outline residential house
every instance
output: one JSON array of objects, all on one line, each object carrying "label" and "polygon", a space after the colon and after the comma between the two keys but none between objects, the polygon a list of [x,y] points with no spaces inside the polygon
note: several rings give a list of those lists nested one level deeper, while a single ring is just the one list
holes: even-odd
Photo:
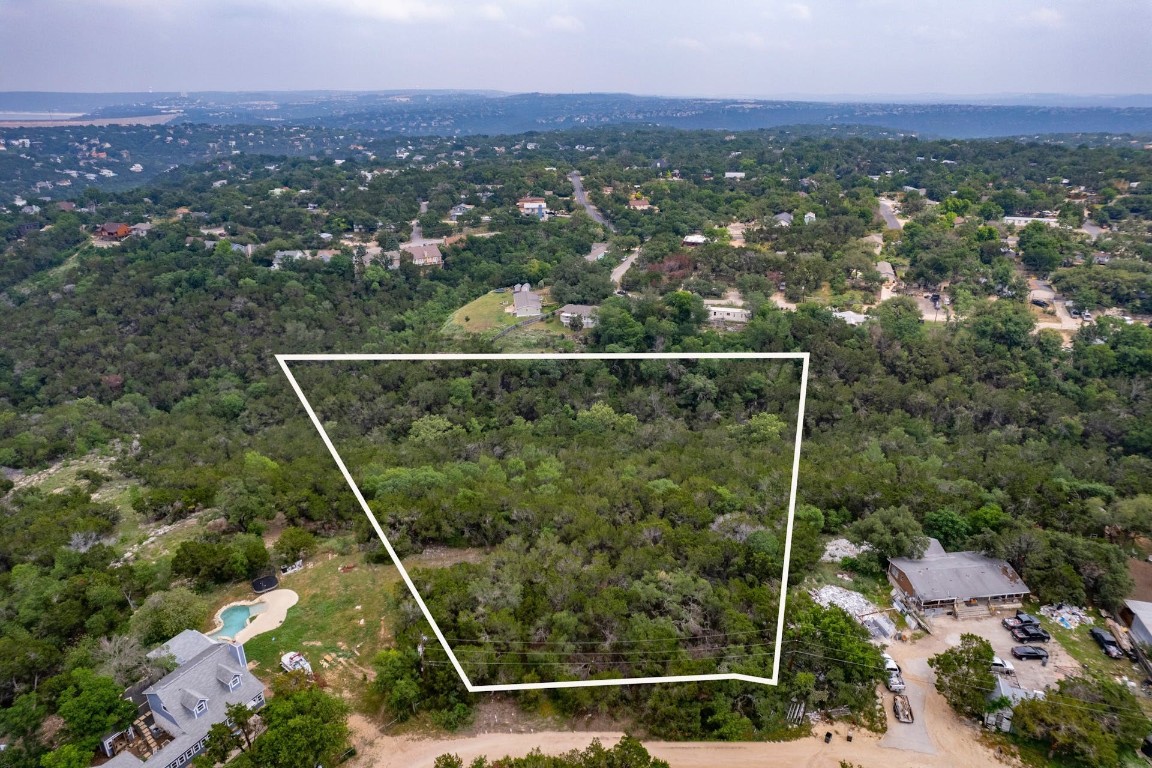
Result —
[{"label": "residential house", "polygon": [[897,275],[891,263],[884,261],[879,261],[876,265],[876,270],[881,276],[886,284],[894,284],[897,280]]},{"label": "residential house", "polygon": [[1033,222],[1039,222],[1051,227],[1057,227],[1061,225],[1057,218],[1047,217],[1009,216],[1004,216],[1002,221],[1006,225],[1013,225],[1019,227],[1023,227]]},{"label": "residential house", "polygon": [[99,239],[106,240],[122,240],[131,234],[131,228],[125,223],[108,222],[99,226],[96,231],[96,235]]},{"label": "residential house", "polygon": [[868,321],[869,317],[866,315],[849,310],[844,311],[833,311],[834,316],[852,326],[856,326],[861,325]]},{"label": "residential house", "polygon": [[581,323],[581,328],[587,329],[596,325],[598,307],[589,305],[567,304],[559,310],[559,315],[561,323],[567,327],[571,327],[574,318],[579,316]]},{"label": "residential house", "polygon": [[718,322],[745,323],[750,321],[752,313],[747,309],[736,307],[717,305],[708,305],[709,321]]},{"label": "residential house", "polygon": [[71,201],[61,201],[56,203],[56,207],[59,211],[66,212],[70,212],[76,210],[76,204]]},{"label": "residential house", "polygon": [[308,252],[301,250],[280,250],[274,252],[273,257],[272,269],[278,269],[287,261],[292,261],[310,258]]},{"label": "residential house", "polygon": [[929,539],[929,546],[921,558],[890,558],[888,568],[888,580],[903,596],[907,604],[928,614],[945,614],[951,612],[957,617],[988,615],[988,607],[1018,605],[1028,598],[1030,590],[1013,568],[1006,561],[988,557],[975,551],[947,553],[936,539]]},{"label": "residential house", "polygon": [[413,264],[417,266],[432,266],[441,267],[443,263],[443,256],[437,244],[431,243],[405,243],[401,245],[401,250],[411,255],[413,260]]},{"label": "residential house", "polygon": [[724,177],[726,179],[730,179],[741,180],[746,178],[746,172],[733,172],[725,172]]},{"label": "residential house", "polygon": [[805,225],[810,224],[815,221],[817,217],[814,212],[806,212],[803,219]]},{"label": "residential house", "polygon": [[452,222],[456,222],[459,218],[463,216],[473,209],[475,206],[467,204],[461,203],[452,207],[449,211],[448,217]]},{"label": "residential house", "polygon": [[986,713],[984,717],[984,726],[1004,732],[1011,732],[1013,712],[1015,708],[1020,702],[1031,699],[1043,699],[1045,694],[1041,691],[1023,689],[1010,683],[1001,675],[996,675],[993,690],[988,694],[987,700],[990,705],[996,701],[1004,705],[999,708]]},{"label": "residential house", "polygon": [[146,237],[153,228],[153,224],[145,222],[141,223],[137,223],[131,227],[131,235],[138,237]]},{"label": "residential house", "polygon": [[521,214],[534,216],[542,220],[547,219],[547,206],[545,198],[541,197],[525,197],[518,200],[517,206]]},{"label": "residential house", "polygon": [[532,291],[529,283],[514,285],[513,290],[513,304],[507,311],[520,318],[537,317],[542,314],[542,300],[540,296]]},{"label": "residential house", "polygon": [[787,211],[774,215],[775,226],[784,227],[790,227],[793,222],[793,215]]},{"label": "residential house", "polygon": [[606,254],[609,248],[609,243],[593,243],[590,252],[584,256],[586,262],[595,262],[601,260]]},{"label": "residential house", "polygon": [[651,209],[652,207],[649,200],[643,197],[634,197],[629,200],[628,207],[632,210],[643,211]]},{"label": "residential house", "polygon": [[231,252],[251,258],[256,249],[256,246],[251,244],[243,244],[230,243]]},{"label": "residential house", "polygon": [[699,246],[707,243],[707,238],[701,234],[693,234],[683,237],[682,244],[686,246],[693,247]]},{"label": "residential house", "polygon": [[174,670],[142,691],[137,698],[141,714],[128,730],[105,738],[101,747],[112,759],[103,764],[109,768],[134,768],[140,766],[159,768],[177,768],[186,764],[203,751],[210,729],[214,724],[228,721],[226,710],[229,705],[242,704],[253,710],[264,706],[264,684],[248,671],[243,645],[217,641],[194,630],[186,630],[148,654],[150,658],[171,657],[177,665]]}]

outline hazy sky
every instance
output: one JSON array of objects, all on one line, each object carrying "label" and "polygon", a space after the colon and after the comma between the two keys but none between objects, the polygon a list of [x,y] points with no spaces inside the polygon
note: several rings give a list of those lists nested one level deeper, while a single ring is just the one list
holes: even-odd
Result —
[{"label": "hazy sky", "polygon": [[1022,93],[1127,94],[1152,92],[1152,0],[718,0],[711,2],[680,0],[0,0],[0,90],[116,91],[455,88],[560,92],[614,91],[662,95],[739,96]]}]

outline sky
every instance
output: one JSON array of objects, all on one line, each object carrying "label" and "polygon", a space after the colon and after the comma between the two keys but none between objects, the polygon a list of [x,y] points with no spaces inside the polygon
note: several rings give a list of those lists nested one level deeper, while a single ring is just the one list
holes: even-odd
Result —
[{"label": "sky", "polygon": [[740,97],[963,96],[1033,93],[1085,95],[1152,93],[1152,0],[525,0],[0,0],[0,90],[107,91],[484,89],[512,92],[623,92],[647,95]]}]

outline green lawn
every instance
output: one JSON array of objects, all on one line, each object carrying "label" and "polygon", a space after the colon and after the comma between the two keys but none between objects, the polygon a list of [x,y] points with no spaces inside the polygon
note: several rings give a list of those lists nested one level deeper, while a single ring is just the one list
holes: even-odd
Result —
[{"label": "green lawn", "polygon": [[512,295],[511,291],[496,292],[494,291],[484,295],[456,311],[442,328],[442,332],[448,335],[473,334],[487,334],[515,324],[519,319],[504,310],[511,305]]},{"label": "green lawn", "polygon": [[[297,592],[300,601],[289,612],[284,623],[277,629],[254,637],[244,645],[249,661],[258,662],[257,675],[278,670],[280,657],[288,651],[299,651],[308,658],[316,673],[332,677],[352,663],[370,668],[372,656],[390,643],[391,635],[386,615],[392,589],[400,576],[394,567],[367,564],[359,553],[340,555],[330,549],[321,552],[309,560],[305,569],[281,578],[281,587]],[[224,594],[217,608],[232,599],[252,599],[251,591],[241,584],[240,595]],[[345,662],[326,669],[321,661],[327,655]]]},{"label": "green lawn", "polygon": [[1112,659],[1106,656],[1098,645],[1089,635],[1089,631],[1094,627],[1105,629],[1102,618],[1098,614],[1094,615],[1095,623],[1091,625],[1082,625],[1073,630],[1068,629],[1039,613],[1039,605],[1031,605],[1024,609],[1038,618],[1043,626],[1075,660],[1084,666],[1088,674],[1097,678],[1110,680],[1125,675],[1138,682],[1144,679],[1143,671],[1135,664],[1126,658],[1120,659]]}]

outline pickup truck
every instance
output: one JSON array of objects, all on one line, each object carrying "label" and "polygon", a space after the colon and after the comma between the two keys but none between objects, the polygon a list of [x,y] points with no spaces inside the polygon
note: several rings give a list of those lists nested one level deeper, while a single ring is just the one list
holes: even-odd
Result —
[{"label": "pickup truck", "polygon": [[1038,626],[1032,625],[1022,625],[1012,630],[1012,635],[1014,639],[1021,643],[1027,644],[1037,642],[1049,642],[1052,636],[1045,630]]},{"label": "pickup truck", "polygon": [[905,690],[906,685],[902,677],[902,672],[898,664],[886,653],[882,654],[885,664],[886,676],[887,674],[886,684],[889,690],[894,693],[899,693]]},{"label": "pickup truck", "polygon": [[1010,630],[1023,626],[1039,626],[1039,621],[1033,616],[1017,609],[1015,616],[1004,618],[1001,625]]}]

